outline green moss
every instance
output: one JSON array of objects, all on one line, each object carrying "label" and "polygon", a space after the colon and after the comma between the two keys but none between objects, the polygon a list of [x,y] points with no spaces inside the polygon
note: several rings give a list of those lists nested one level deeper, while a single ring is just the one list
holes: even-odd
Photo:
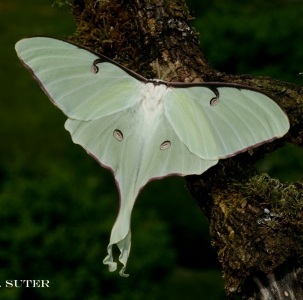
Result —
[{"label": "green moss", "polygon": [[303,207],[303,184],[299,182],[291,184],[282,184],[279,180],[274,178],[270,178],[267,174],[261,174],[253,177],[242,190],[248,190],[255,195],[253,197],[259,197],[264,200],[264,202],[272,207],[275,213],[281,217],[288,218],[300,219]]},{"label": "green moss", "polygon": [[258,174],[250,178],[247,182],[232,180],[222,190],[220,186],[213,193],[214,204],[211,215],[210,223],[214,246],[218,248],[218,254],[223,267],[227,293],[230,295],[239,290],[247,277],[256,272],[261,272],[267,274],[273,271],[284,263],[292,261],[302,264],[303,250],[303,225],[302,221],[303,211],[303,184],[299,182],[292,184],[283,184],[277,179],[271,178],[266,174]]},{"label": "green moss", "polygon": [[143,32],[138,31],[138,26],[135,20],[136,15],[129,12],[129,4],[116,0],[111,1],[79,0],[74,0],[73,6],[71,10],[75,18],[77,25],[77,29],[75,33],[67,38],[69,40],[111,58],[132,70],[148,78],[155,76],[150,65],[155,56],[145,55],[144,48],[135,45],[141,45],[145,37]]}]

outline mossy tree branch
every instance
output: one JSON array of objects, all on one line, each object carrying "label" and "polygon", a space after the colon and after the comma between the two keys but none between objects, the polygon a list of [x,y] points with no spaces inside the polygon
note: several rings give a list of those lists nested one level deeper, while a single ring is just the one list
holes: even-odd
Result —
[{"label": "mossy tree branch", "polygon": [[[296,292],[295,299],[303,299],[302,290],[302,271],[299,267],[303,262],[303,184],[298,182],[294,184],[282,184],[266,175],[259,175],[254,166],[255,162],[282,145],[286,141],[298,146],[303,147],[303,89],[293,84],[266,77],[260,77],[248,75],[232,75],[221,73],[210,66],[200,49],[198,35],[189,23],[191,17],[184,0],[135,0],[131,1],[115,0],[73,0],[70,6],[78,26],[76,32],[68,39],[105,55],[148,78],[160,73],[163,79],[169,81],[204,82],[212,81],[240,83],[261,89],[272,95],[288,114],[291,125],[289,133],[283,138],[262,146],[252,152],[241,154],[229,159],[220,161],[218,165],[212,168],[200,176],[188,176],[186,180],[189,191],[197,200],[201,208],[209,220],[213,244],[218,250],[218,255],[223,267],[227,294],[231,297],[236,294],[241,295],[243,299],[291,299],[286,296]],[[291,286],[280,290],[267,283],[274,278],[276,271],[284,278],[294,278]],[[280,284],[275,278],[274,284]],[[263,295],[272,295],[267,298]]]}]

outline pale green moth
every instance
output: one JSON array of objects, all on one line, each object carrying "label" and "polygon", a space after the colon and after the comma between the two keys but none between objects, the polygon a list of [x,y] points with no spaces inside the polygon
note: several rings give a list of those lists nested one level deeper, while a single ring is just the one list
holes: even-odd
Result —
[{"label": "pale green moth", "polygon": [[170,82],[147,79],[103,56],[76,45],[52,38],[42,37],[34,37],[21,40],[16,45],[16,50],[21,61],[31,72],[51,101],[69,117],[64,126],[71,134],[73,141],[83,147],[103,166],[112,170],[120,193],[120,207],[118,216],[112,230],[107,255],[103,262],[108,265],[111,272],[117,269],[117,263],[113,261],[112,246],[116,243],[121,253],[118,260],[123,264],[120,276],[129,276],[124,273],[131,245],[130,217],[135,200],[139,192],[149,181],[172,175],[200,174],[217,163],[219,159],[226,158],[284,135],[289,130],[289,123],[286,115],[276,102],[267,95],[250,87],[233,84],[215,83],[192,83]]}]

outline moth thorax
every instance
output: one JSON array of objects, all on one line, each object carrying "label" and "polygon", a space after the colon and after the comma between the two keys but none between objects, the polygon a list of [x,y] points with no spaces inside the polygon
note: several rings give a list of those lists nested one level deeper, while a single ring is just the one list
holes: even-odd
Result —
[{"label": "moth thorax", "polygon": [[163,103],[164,95],[166,94],[167,90],[167,86],[164,84],[158,84],[156,85],[152,82],[150,82],[145,85],[145,97],[143,101],[144,106],[148,112],[151,112],[156,110],[162,107]]}]

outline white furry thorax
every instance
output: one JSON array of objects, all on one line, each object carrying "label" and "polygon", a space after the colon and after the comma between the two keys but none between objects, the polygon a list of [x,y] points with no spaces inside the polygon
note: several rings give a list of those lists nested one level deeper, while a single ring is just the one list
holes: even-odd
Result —
[{"label": "white furry thorax", "polygon": [[163,109],[163,100],[165,95],[169,90],[169,89],[166,84],[162,83],[158,83],[156,84],[153,82],[149,82],[145,84],[145,91],[143,97],[143,106],[148,114],[152,114],[160,109]]}]

